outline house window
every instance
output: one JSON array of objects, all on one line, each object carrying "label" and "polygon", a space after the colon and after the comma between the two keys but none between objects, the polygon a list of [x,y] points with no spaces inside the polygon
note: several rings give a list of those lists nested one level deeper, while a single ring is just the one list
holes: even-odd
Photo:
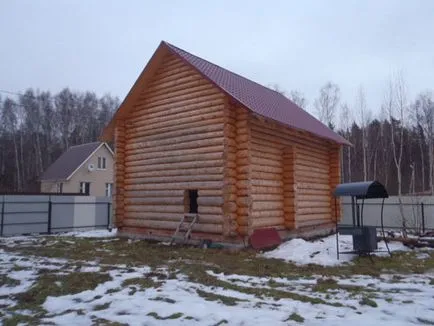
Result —
[{"label": "house window", "polygon": [[107,169],[106,168],[106,158],[104,157],[98,157],[98,169],[103,170]]},{"label": "house window", "polygon": [[106,183],[105,186],[105,194],[107,197],[111,197],[112,195],[112,185],[114,184],[110,183]]},{"label": "house window", "polygon": [[185,213],[197,214],[198,212],[198,201],[197,203],[198,195],[198,190],[186,190],[184,193],[184,205]]},{"label": "house window", "polygon": [[89,195],[90,193],[90,182],[80,182],[80,191],[78,191],[82,194]]}]

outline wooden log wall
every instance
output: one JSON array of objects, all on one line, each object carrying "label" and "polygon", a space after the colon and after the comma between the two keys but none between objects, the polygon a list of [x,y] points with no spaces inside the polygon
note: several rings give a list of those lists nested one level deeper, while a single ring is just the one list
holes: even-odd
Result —
[{"label": "wooden log wall", "polygon": [[113,208],[115,219],[115,224],[117,228],[121,228],[124,214],[124,176],[125,168],[124,164],[125,152],[125,126],[123,120],[117,120],[115,128],[115,146],[114,179],[115,186],[113,195],[115,199],[113,202]]},{"label": "wooden log wall", "polygon": [[227,195],[225,200],[228,205],[228,220],[231,226],[231,234],[247,236],[248,234],[250,219],[249,219],[251,207],[250,188],[250,178],[251,172],[249,115],[249,111],[238,105],[228,104],[226,112],[228,118],[225,127],[225,132],[228,154],[226,164],[227,168],[227,172],[225,176],[226,191]]},{"label": "wooden log wall", "polygon": [[[330,154],[339,146],[332,147],[330,142],[313,136],[307,133],[286,128],[278,123],[271,122],[256,115],[251,123],[252,137],[252,185],[252,216],[254,228],[261,227],[276,226],[280,228],[300,228],[329,223],[332,221],[331,197],[331,187],[337,179],[334,171],[339,168],[339,161],[332,169]],[[290,186],[293,177],[294,186]],[[294,188],[294,195],[290,192]]]},{"label": "wooden log wall", "polygon": [[[123,224],[127,233],[142,228],[143,232],[151,232],[158,236],[160,230],[175,230],[184,211],[184,196],[186,190],[198,190],[198,212],[200,217],[192,232],[223,234],[223,198],[225,166],[224,161],[224,126],[226,117],[224,116],[225,96],[210,83],[201,77],[197,72],[171,53],[163,61],[155,76],[135,104],[134,108],[125,121],[124,198]],[[230,232],[231,228],[225,223],[225,233]]]},{"label": "wooden log wall", "polygon": [[[341,154],[341,148],[338,146],[332,146],[330,152],[330,188],[332,193],[336,187],[341,181],[341,170],[340,165],[342,152]],[[333,221],[336,221],[336,215],[339,222],[341,215],[341,202],[339,198],[337,199],[336,204],[334,196],[331,196],[331,201],[332,217]],[[337,214],[335,213],[337,208]]]},{"label": "wooden log wall", "polygon": [[251,223],[251,229],[270,227],[284,228],[285,223],[284,206],[284,192],[283,153],[284,145],[278,141],[269,142],[269,136],[261,130],[262,126],[257,121],[253,120],[251,126],[251,154],[252,158],[251,193],[252,200]]},{"label": "wooden log wall", "polygon": [[295,212],[297,208],[297,194],[295,191],[295,172],[296,150],[295,146],[288,146],[283,149],[283,180],[284,208],[285,227],[289,229],[294,229],[296,226],[295,216]]}]

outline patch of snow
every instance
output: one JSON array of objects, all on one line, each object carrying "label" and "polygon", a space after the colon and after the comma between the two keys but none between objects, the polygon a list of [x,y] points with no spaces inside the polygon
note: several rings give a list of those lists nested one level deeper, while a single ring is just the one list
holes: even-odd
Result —
[{"label": "patch of snow", "polygon": [[56,236],[69,236],[81,238],[103,238],[112,237],[116,236],[117,230],[116,228],[115,228],[111,230],[111,231],[107,229],[101,230],[80,231],[76,231],[63,233]]},{"label": "patch of snow", "polygon": [[81,266],[80,272],[98,272],[102,269],[98,266],[83,266],[82,268]]},{"label": "patch of snow", "polygon": [[[264,253],[263,256],[267,258],[271,258],[282,259],[286,261],[292,262],[298,265],[315,264],[325,266],[333,266],[351,262],[357,255],[353,254],[340,254],[339,260],[337,259],[336,244],[336,235],[332,235],[321,239],[313,241],[308,241],[301,239],[292,239],[282,244],[277,248],[271,251]],[[340,252],[353,250],[353,245],[352,236],[344,235],[339,235],[339,250]],[[388,243],[390,251],[405,251],[410,249],[399,242],[390,242]],[[388,255],[386,251],[386,247],[384,241],[378,242],[378,249],[380,251],[373,254],[381,256]]]}]

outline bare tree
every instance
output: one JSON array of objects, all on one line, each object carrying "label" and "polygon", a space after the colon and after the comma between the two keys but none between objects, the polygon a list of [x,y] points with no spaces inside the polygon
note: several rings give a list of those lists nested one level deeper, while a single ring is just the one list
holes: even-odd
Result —
[{"label": "bare tree", "polygon": [[71,135],[75,128],[75,123],[76,121],[75,116],[77,100],[77,94],[72,93],[67,87],[55,96],[55,102],[57,117],[57,121],[61,132],[63,144],[63,149],[68,149],[70,145],[70,141]]},{"label": "bare tree", "polygon": [[269,84],[268,87],[269,88],[277,92],[286,97],[286,92],[283,90],[282,90],[278,84],[274,83],[275,84]]},{"label": "bare tree", "polygon": [[308,102],[307,100],[302,93],[296,90],[292,90],[289,94],[289,99],[301,108],[305,109],[306,111]]},{"label": "bare tree", "polygon": [[408,106],[407,101],[407,90],[402,74],[397,74],[395,78],[390,80],[385,97],[385,106],[389,116],[391,128],[391,138],[393,157],[397,173],[398,191],[398,198],[403,227],[404,231],[405,231],[407,223],[403,210],[402,199],[402,163],[404,140],[404,129],[405,127],[404,122],[407,117]]},{"label": "bare tree", "polygon": [[367,153],[369,144],[368,143],[368,139],[369,125],[372,119],[372,112],[367,110],[366,99],[366,94],[364,88],[360,86],[357,93],[356,98],[356,111],[359,117],[359,123],[362,130],[362,146],[363,168],[363,177],[364,181],[367,181],[368,175],[368,157]]},{"label": "bare tree", "polygon": [[19,156],[19,151],[16,137],[18,125],[17,117],[15,113],[16,109],[16,104],[12,99],[7,98],[3,104],[3,108],[2,117],[3,127],[5,131],[12,139],[14,150],[15,167],[16,174],[15,178],[16,186],[15,184],[16,189],[20,190],[22,186],[21,167]]},{"label": "bare tree", "polygon": [[[345,138],[349,141],[351,141],[351,124],[353,120],[351,116],[351,112],[349,107],[345,102],[341,107],[341,117],[340,126],[343,132]],[[352,178],[351,155],[352,148],[351,146],[347,146],[344,148],[344,152],[346,152],[347,166],[347,182],[351,182]],[[343,160],[344,158],[342,154],[342,163],[344,163]],[[342,164],[343,167],[346,164]]]},{"label": "bare tree", "polygon": [[[434,101],[432,92],[427,91],[418,95],[418,96],[414,105],[414,110],[415,118],[417,122],[421,127],[423,131],[425,137],[427,141],[428,149],[428,158],[429,162],[428,169],[429,176],[428,176],[430,192],[433,194],[434,188]],[[423,161],[422,163],[422,170],[423,168]],[[423,150],[422,153],[423,156]]]},{"label": "bare tree", "polygon": [[340,100],[340,90],[337,84],[331,82],[327,82],[320,90],[319,97],[315,100],[314,104],[319,120],[328,125],[330,129],[335,129],[335,120],[336,110]]}]

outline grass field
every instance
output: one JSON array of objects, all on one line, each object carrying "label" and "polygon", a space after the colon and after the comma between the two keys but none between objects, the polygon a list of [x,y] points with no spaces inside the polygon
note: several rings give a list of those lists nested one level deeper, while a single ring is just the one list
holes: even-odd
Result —
[{"label": "grass field", "polygon": [[0,315],[4,325],[30,324],[39,325],[199,325],[349,325],[367,325],[380,322],[386,325],[406,325],[411,324],[434,325],[434,251],[412,251],[398,252],[391,257],[357,258],[350,263],[337,266],[302,265],[266,258],[252,251],[241,251],[174,247],[142,241],[111,238],[51,237],[20,237],[1,240],[0,259]]}]

